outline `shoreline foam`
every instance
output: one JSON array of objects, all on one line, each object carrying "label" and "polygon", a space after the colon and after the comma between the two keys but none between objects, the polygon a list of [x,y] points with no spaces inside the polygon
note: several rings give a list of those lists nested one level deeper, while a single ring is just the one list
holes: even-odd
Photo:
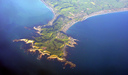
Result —
[{"label": "shoreline foam", "polygon": [[33,40],[23,39],[17,39],[13,40],[13,42],[17,42],[22,41],[26,43],[27,44],[32,44],[31,47],[33,47],[27,50],[30,52],[35,53],[37,50],[39,53],[39,54],[37,58],[38,59],[40,60],[42,57],[42,56],[47,55],[48,57],[46,58],[50,60],[51,59],[56,59],[61,62],[65,62],[66,66],[68,63],[73,69],[73,65],[75,67],[74,65],[76,64],[71,63],[73,62],[67,63],[70,61],[68,61],[63,57],[61,58],[56,55],[50,55],[50,53],[49,53],[45,51],[45,53],[43,50],[43,52],[39,49],[34,49],[35,45],[34,47],[34,41]]}]

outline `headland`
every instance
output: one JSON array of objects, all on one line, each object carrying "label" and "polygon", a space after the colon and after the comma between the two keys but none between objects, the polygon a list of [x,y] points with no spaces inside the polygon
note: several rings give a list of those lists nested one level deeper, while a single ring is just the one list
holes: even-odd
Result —
[{"label": "headland", "polygon": [[[126,7],[126,5],[118,8],[118,7],[113,8],[109,6],[107,6],[111,8],[105,8],[99,9],[99,7],[97,7],[97,10],[95,10],[96,4],[99,5],[95,2],[85,2],[86,3],[90,3],[91,8],[87,7],[82,9],[79,9],[83,7],[79,6],[78,8],[77,4],[76,6],[73,6],[73,5],[78,3],[78,5],[81,3],[81,4],[84,2],[78,2],[75,3],[71,1],[72,2],[68,2],[68,0],[62,1],[57,1],[45,0],[41,0],[53,13],[54,14],[54,18],[50,21],[49,22],[48,24],[39,26],[37,27],[33,27],[37,32],[37,33],[41,35],[39,37],[35,37],[34,40],[22,39],[14,40],[14,42],[23,41],[27,44],[29,43],[33,44],[32,45],[31,49],[28,50],[31,52],[39,51],[39,55],[37,59],[41,59],[43,55],[48,55],[47,59],[56,59],[61,62],[65,62],[65,65],[69,64],[71,68],[75,67],[76,65],[73,63],[67,60],[66,59],[67,53],[66,48],[69,47],[75,47],[76,41],[79,41],[76,39],[72,38],[72,37],[67,35],[66,32],[71,26],[80,21],[86,20],[87,18],[98,15],[110,13],[124,11],[128,11],[128,4]],[[63,4],[67,3],[67,5],[63,5]],[[74,10],[75,9],[77,10]]]}]

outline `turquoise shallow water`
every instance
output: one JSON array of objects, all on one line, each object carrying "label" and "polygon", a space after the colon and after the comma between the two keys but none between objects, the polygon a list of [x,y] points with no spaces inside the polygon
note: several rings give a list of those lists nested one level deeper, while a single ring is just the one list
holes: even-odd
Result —
[{"label": "turquoise shallow water", "polygon": [[0,74],[6,74],[11,75],[9,74],[18,75],[46,75],[50,74],[55,75],[81,75],[79,74],[86,75],[118,75],[118,74],[122,75],[127,74],[128,65],[127,67],[128,59],[128,54],[127,56],[128,50],[127,46],[128,44],[128,39],[127,41],[128,35],[128,12],[113,13],[111,14],[102,15],[89,18],[85,21],[79,22],[72,26],[66,33],[78,40],[78,45],[74,48],[68,48],[68,54],[67,59],[71,61],[77,65],[75,69],[70,69],[68,65],[65,70],[62,68],[64,63],[59,63],[59,62],[55,60],[49,61],[45,59],[45,55],[42,59],[43,60],[38,60],[35,58],[39,55],[35,54],[30,54],[25,53],[23,49],[20,47],[24,46],[22,42],[16,43],[15,43],[11,41],[15,39],[26,38],[30,38],[36,33],[32,30],[25,29],[24,27],[30,27],[30,28],[34,26],[47,24],[53,17],[53,13],[39,0],[7,0],[1,0],[0,3],[0,70],[1,68]]}]

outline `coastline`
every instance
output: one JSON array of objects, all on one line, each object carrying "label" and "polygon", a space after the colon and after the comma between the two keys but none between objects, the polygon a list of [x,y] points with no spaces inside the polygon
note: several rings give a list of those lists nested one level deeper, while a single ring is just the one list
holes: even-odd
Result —
[{"label": "coastline", "polygon": [[[77,66],[73,63],[69,61],[67,61],[65,57],[67,56],[67,52],[66,49],[69,45],[71,47],[75,47],[74,44],[78,44],[74,41],[78,41],[77,40],[71,37],[69,37],[70,44],[69,42],[68,46],[66,43],[65,45],[63,49],[62,48],[63,52],[63,56],[61,57],[56,56],[58,55],[50,55],[50,53],[49,52],[45,52],[45,50],[43,51],[35,46],[34,45],[34,41],[32,40],[25,39],[13,40],[13,42],[23,41],[27,44],[31,43],[32,44],[32,48],[28,50],[31,52],[39,51],[39,55],[37,59],[41,59],[43,57],[41,56],[48,55],[47,59],[56,59],[61,62],[65,62],[65,67],[68,63],[72,69],[73,67]],[[114,9],[108,10],[104,10],[97,12],[91,13],[93,14],[87,15],[85,12],[84,16],[83,14],[80,15],[83,15],[83,17],[80,17],[79,20],[75,20],[74,17],[72,21],[71,19],[71,22],[64,24],[63,25],[62,29],[61,27],[61,32],[62,30],[65,34],[67,30],[76,23],[82,21],[86,20],[86,19],[94,16],[106,14],[115,12],[128,11],[128,8],[122,8],[120,9]],[[43,1],[45,0],[40,0],[53,12],[54,16],[52,20],[48,22],[49,23],[45,25],[48,26],[52,26],[53,24],[53,23],[60,14],[57,14],[57,12],[53,7],[48,4]],[[40,26],[36,27],[33,27],[33,29],[37,30],[37,33],[41,35],[42,27],[44,26]],[[75,18],[77,18],[76,16]]]},{"label": "coastline", "polygon": [[78,22],[84,21],[85,20],[91,17],[98,16],[99,15],[103,15],[112,13],[121,12],[128,11],[128,8],[120,8],[122,9],[118,9],[114,10],[115,9],[108,10],[104,10],[97,12],[95,12],[89,15],[84,16],[82,19],[82,20],[77,21],[73,21],[69,24],[65,25],[62,30],[65,34],[67,30],[72,26]]},{"label": "coastline", "polygon": [[108,14],[112,13],[121,12],[128,11],[128,8],[122,8],[118,9],[114,9],[108,10],[104,10],[96,12],[93,13],[84,17],[82,21],[83,21],[91,17],[95,16]]},{"label": "coastline", "polygon": [[[13,41],[13,42],[17,42],[22,41],[26,43],[27,44],[31,44],[31,48],[27,50],[29,51],[27,52],[35,53],[37,50],[39,53],[39,54],[37,58],[39,60],[43,57],[41,56],[47,55],[48,56],[47,59],[49,60],[53,59],[57,59],[58,61],[66,63],[63,65],[65,66],[69,64],[71,69],[72,68],[76,67],[77,66],[73,63],[69,61],[67,61],[65,57],[64,57],[61,57],[61,58],[56,55],[50,55],[50,52],[49,51],[45,51],[45,49],[42,53],[41,49],[39,49],[35,46],[34,45],[34,40],[22,39],[16,39],[14,40]],[[65,51],[65,53],[66,53],[66,49],[67,45],[66,44],[63,51]],[[68,54],[64,54],[64,56],[66,56]],[[74,45],[73,46],[74,48]],[[64,68],[65,68],[65,67],[64,66]]]},{"label": "coastline", "polygon": [[[117,9],[119,8],[115,9],[103,10],[97,12],[91,13],[93,14],[86,15],[86,13],[83,15],[85,15],[82,19],[82,20],[75,21],[73,20],[69,23],[64,25],[61,30],[61,32],[62,30],[65,34],[67,30],[73,25],[78,22],[83,21],[91,17],[101,15],[112,13],[119,12],[128,11],[128,8],[121,8]],[[59,16],[59,14],[57,14],[56,10],[53,8],[55,7],[53,7],[48,4],[43,0],[41,0],[53,13],[54,14],[54,18],[50,21],[49,21],[48,25],[53,25],[51,24],[55,21],[53,20],[56,20],[57,16]]]},{"label": "coastline", "polygon": [[48,25],[52,25],[52,24],[56,19],[59,14],[56,13],[55,9],[52,8],[54,7],[52,7],[46,3],[45,4],[44,0],[40,0],[46,5],[47,9],[48,7],[50,11],[51,10],[54,15],[53,19],[50,21],[49,21]]},{"label": "coastline", "polygon": [[[108,10],[104,10],[96,12],[93,13],[88,15],[85,13],[81,19],[82,20],[72,20],[70,23],[64,24],[62,28],[61,29],[62,32],[66,33],[67,30],[76,23],[79,22],[83,21],[91,17],[100,15],[112,13],[119,12],[128,11],[128,8],[121,8],[119,9],[114,9]],[[58,12],[54,9],[55,8],[44,2],[46,1],[42,0],[40,0],[53,12],[54,16],[54,18],[50,21],[49,22],[47,25],[52,25],[52,23],[56,20],[57,16],[58,16],[60,15],[56,13]],[[64,57],[66,56],[67,56],[67,52],[66,49],[68,46],[72,47],[76,47],[73,45],[78,43],[74,42],[77,40],[75,39],[74,39],[71,37],[70,41],[72,41],[70,44],[72,45],[65,45],[63,49],[64,56],[63,54]],[[48,58],[49,59],[57,59],[58,61],[62,61],[64,59],[66,61],[65,58],[63,58],[63,59],[58,57],[59,56],[54,56],[54,55]],[[38,34],[40,32],[39,29],[35,29],[38,30]],[[67,64],[69,64],[68,62]]]},{"label": "coastline", "polygon": [[[72,26],[78,22],[84,21],[85,20],[91,17],[97,16],[100,15],[111,14],[109,13],[123,12],[128,11],[128,8],[122,8],[118,9],[114,10],[116,9],[106,10],[104,10],[92,13],[92,14],[84,16],[82,19],[83,20],[74,21],[74,20],[70,22],[70,23],[63,26],[61,30],[61,32],[62,30],[65,34],[67,30]],[[58,15],[54,15],[54,18],[50,21],[49,21],[48,25],[53,25],[51,24],[55,21],[53,20],[56,20],[57,16],[59,16],[59,13]],[[34,27],[33,29],[37,30],[37,33],[41,35],[40,33],[41,31],[40,30],[41,26],[36,27],[38,28]],[[47,5],[46,6],[51,9],[54,14],[55,14],[55,13],[52,7],[51,7]],[[47,4],[42,0],[40,1],[43,1],[44,4]]]}]

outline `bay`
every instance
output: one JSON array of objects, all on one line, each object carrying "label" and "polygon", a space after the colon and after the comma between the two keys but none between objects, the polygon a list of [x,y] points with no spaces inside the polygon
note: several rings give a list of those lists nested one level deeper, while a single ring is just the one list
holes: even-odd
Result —
[{"label": "bay", "polygon": [[72,26],[67,32],[67,34],[68,34],[75,38],[79,40],[78,45],[76,45],[76,47],[70,50],[69,51],[69,58],[70,56],[69,60],[73,60],[76,64],[77,66],[74,72],[72,71],[74,74],[91,75],[124,75],[128,74],[127,70],[128,68],[127,64],[128,62],[128,23],[128,12],[116,12],[118,13],[113,13],[91,17],[85,20],[86,21],[79,22]]}]

